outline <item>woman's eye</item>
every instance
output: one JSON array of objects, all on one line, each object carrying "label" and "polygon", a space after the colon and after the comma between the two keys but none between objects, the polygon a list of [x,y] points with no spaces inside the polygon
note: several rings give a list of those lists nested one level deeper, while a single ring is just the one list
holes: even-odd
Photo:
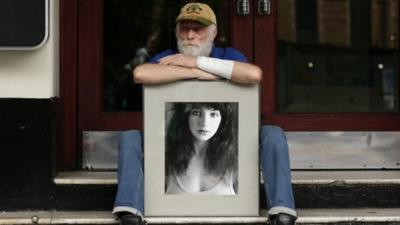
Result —
[{"label": "woman's eye", "polygon": [[195,116],[199,116],[200,115],[200,111],[198,110],[192,110],[192,113],[191,114]]},{"label": "woman's eye", "polygon": [[218,117],[219,115],[219,113],[217,112],[211,112],[210,115],[212,117]]}]

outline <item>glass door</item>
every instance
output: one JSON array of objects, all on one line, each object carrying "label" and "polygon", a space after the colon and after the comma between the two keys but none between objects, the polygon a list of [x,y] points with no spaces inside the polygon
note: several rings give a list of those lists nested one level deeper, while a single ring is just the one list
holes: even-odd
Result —
[{"label": "glass door", "polygon": [[[264,122],[277,124],[290,131],[398,131],[400,127],[399,94],[399,2],[395,0],[271,0],[272,16],[257,15],[255,23],[255,62],[263,66],[264,72],[263,112]],[[269,31],[265,24],[275,24]]]},{"label": "glass door", "polygon": [[[115,1],[105,0],[103,3],[103,68],[102,107],[105,112],[130,111],[142,111],[142,85],[134,83],[132,79],[132,70],[138,65],[146,62],[157,53],[169,48],[175,48],[175,25],[174,20],[178,14],[182,2],[176,1],[155,0],[153,1],[137,1],[121,0]],[[229,10],[222,10],[229,8],[229,1],[210,1],[209,3],[218,16],[218,28],[219,34],[215,44],[222,47],[231,45],[230,28],[230,14]]]},{"label": "glass door", "polygon": [[[112,155],[108,155],[101,149],[115,148],[115,137],[119,131],[134,129],[142,129],[142,85],[133,83],[132,70],[138,65],[146,62],[157,53],[163,50],[175,47],[175,19],[184,4],[192,1],[148,0],[133,1],[129,0],[87,0],[78,2],[78,116],[78,143],[82,143],[79,151],[82,151],[82,160],[78,164],[85,168],[111,168],[115,163],[108,165],[92,163],[98,159],[92,157],[104,156],[112,161],[116,159],[116,152]],[[216,39],[216,44],[221,47],[232,46],[240,50],[252,61],[253,57],[252,33],[253,34],[252,13],[238,15],[238,1],[223,1],[211,0],[202,2],[208,3],[214,10],[217,16],[218,26],[218,35]],[[98,143],[108,143],[103,145]],[[81,155],[78,151],[77,155]]]}]

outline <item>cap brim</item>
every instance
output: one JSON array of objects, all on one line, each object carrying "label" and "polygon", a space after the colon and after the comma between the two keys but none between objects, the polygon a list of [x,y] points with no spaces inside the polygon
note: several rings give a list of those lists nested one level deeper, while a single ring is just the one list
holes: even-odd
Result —
[{"label": "cap brim", "polygon": [[203,18],[199,17],[178,17],[175,22],[177,23],[183,20],[189,20],[198,22],[206,26],[211,26],[209,25],[215,24],[213,22]]}]

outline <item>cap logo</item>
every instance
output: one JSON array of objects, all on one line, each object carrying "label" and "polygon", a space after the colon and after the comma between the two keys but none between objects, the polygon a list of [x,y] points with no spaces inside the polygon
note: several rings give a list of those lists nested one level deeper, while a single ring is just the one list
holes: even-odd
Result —
[{"label": "cap logo", "polygon": [[200,6],[196,4],[192,4],[191,6],[186,9],[186,12],[190,13],[194,13],[199,14],[202,12],[199,12],[203,10]]}]

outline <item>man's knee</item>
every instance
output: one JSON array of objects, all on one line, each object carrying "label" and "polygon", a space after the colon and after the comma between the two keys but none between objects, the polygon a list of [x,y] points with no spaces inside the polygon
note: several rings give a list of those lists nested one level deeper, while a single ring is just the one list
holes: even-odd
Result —
[{"label": "man's knee", "polygon": [[142,135],[140,131],[136,130],[129,130],[127,131],[122,131],[119,138],[119,147],[118,149],[120,154],[122,154],[125,152],[129,151],[129,152],[133,151],[137,151],[141,152],[142,140]]},{"label": "man's knee", "polygon": [[261,129],[261,134],[260,153],[260,157],[277,157],[281,159],[283,158],[287,158],[288,154],[288,146],[286,137],[284,131],[280,128],[281,127],[268,125],[269,126],[263,126]]},{"label": "man's knee", "polygon": [[267,141],[277,141],[286,140],[284,132],[281,127],[270,125],[266,125],[261,127],[261,140],[262,142]]}]

